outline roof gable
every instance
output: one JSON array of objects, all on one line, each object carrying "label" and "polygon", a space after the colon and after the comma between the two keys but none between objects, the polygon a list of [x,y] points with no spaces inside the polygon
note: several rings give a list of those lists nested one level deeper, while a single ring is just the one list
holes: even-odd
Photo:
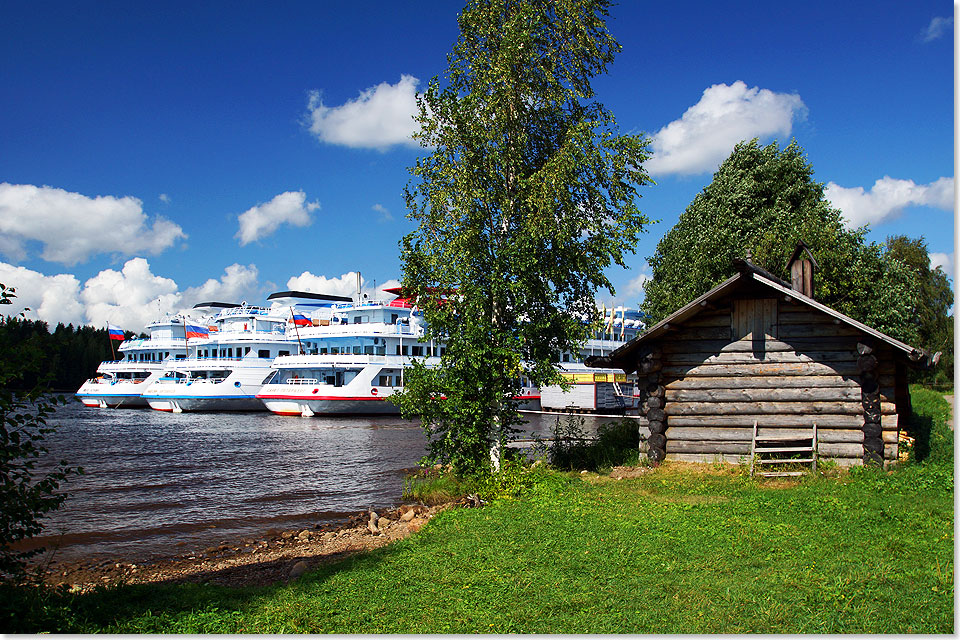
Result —
[{"label": "roof gable", "polygon": [[923,350],[913,347],[849,317],[793,289],[786,283],[746,260],[737,259],[733,262],[738,269],[738,273],[668,316],[639,336],[604,357],[595,356],[586,359],[587,366],[628,368],[623,366],[631,359],[632,354],[647,344],[656,340],[677,326],[685,323],[707,308],[713,302],[735,291],[748,282],[755,282],[795,301],[805,305],[863,333],[889,345],[906,357],[913,363],[923,366],[931,366],[931,356]]}]

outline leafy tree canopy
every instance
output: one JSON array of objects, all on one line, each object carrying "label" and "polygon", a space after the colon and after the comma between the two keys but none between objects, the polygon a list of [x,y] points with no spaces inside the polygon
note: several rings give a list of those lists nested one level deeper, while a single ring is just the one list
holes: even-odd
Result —
[{"label": "leafy tree canopy", "polygon": [[713,182],[703,189],[681,215],[677,224],[666,234],[649,260],[653,276],[646,286],[642,308],[655,323],[735,274],[732,259],[752,253],[752,262],[788,282],[787,263],[798,242],[804,240],[817,260],[814,296],[819,301],[907,343],[917,345],[919,337],[915,303],[920,285],[913,271],[895,254],[885,252],[882,246],[865,241],[866,226],[852,230],[846,227],[839,211],[824,198],[823,185],[813,180],[813,170],[800,146],[794,141],[781,150],[776,142],[762,147],[756,139],[738,144],[714,175]]},{"label": "leafy tree canopy", "polygon": [[[446,340],[446,352],[438,369],[414,368],[399,401],[405,415],[419,415],[431,441],[431,460],[452,463],[460,472],[483,468],[491,445],[501,441],[519,419],[514,399],[522,371],[536,384],[557,380],[553,362],[561,351],[577,347],[587,337],[583,320],[594,318],[596,289],[613,289],[603,270],[612,264],[622,265],[647,221],[635,205],[636,187],[649,181],[641,165],[648,155],[646,138],[618,135],[613,115],[592,98],[591,77],[606,70],[620,46],[606,28],[609,0],[471,0],[459,17],[460,35],[450,56],[444,86],[435,78],[419,101],[420,143],[433,152],[417,162],[405,194],[409,215],[419,228],[402,240],[403,286],[418,299],[429,328],[426,337]],[[456,291],[444,303],[436,291]]]}]

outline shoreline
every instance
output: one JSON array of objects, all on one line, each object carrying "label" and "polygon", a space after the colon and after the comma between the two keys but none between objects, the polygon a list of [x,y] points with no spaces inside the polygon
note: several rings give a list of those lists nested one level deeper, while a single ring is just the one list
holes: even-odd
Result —
[{"label": "shoreline", "polygon": [[452,502],[433,506],[407,504],[378,512],[363,511],[351,516],[345,521],[315,525],[312,529],[288,530],[283,531],[272,529],[259,536],[240,538],[221,544],[139,564],[118,558],[106,559],[99,558],[57,561],[55,552],[48,551],[32,559],[28,568],[29,573],[40,572],[40,580],[48,586],[64,588],[72,592],[86,592],[98,587],[106,587],[124,584],[204,583],[235,587],[262,586],[295,580],[304,572],[359,552],[372,550],[404,538],[419,530],[436,514],[457,504]]}]

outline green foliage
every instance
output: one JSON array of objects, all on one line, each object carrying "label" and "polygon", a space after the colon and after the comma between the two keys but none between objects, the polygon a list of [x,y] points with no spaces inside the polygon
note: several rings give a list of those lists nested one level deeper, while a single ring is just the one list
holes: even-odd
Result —
[{"label": "green foliage", "polygon": [[593,319],[595,290],[612,286],[603,271],[612,264],[622,265],[647,221],[635,205],[636,187],[649,181],[641,165],[648,155],[646,138],[618,135],[613,115],[594,100],[590,80],[610,64],[620,47],[605,28],[608,0],[471,0],[459,17],[460,36],[449,58],[444,86],[435,78],[419,100],[420,143],[433,152],[417,162],[405,194],[409,216],[419,227],[402,240],[403,285],[425,313],[428,336],[446,341],[446,350],[438,369],[415,368],[406,378],[406,388],[398,403],[406,417],[420,416],[430,442],[429,462],[450,463],[459,474],[485,469],[491,445],[504,440],[519,420],[515,401],[521,372],[538,385],[558,380],[553,358],[585,340],[582,319]]},{"label": "green foliage", "polygon": [[[0,342],[0,578],[19,579],[23,577],[27,559],[43,550],[17,551],[11,545],[42,532],[41,518],[45,514],[60,507],[66,496],[58,491],[60,484],[75,473],[82,473],[82,469],[69,467],[64,459],[43,473],[37,471],[37,465],[47,451],[43,443],[45,438],[56,430],[46,423],[63,397],[52,399],[43,394],[44,388],[38,383],[25,392],[19,389],[25,379],[39,379],[42,371],[43,353],[35,340],[26,340],[20,343]],[[7,304],[16,292],[0,283],[0,304]]]},{"label": "green foliage", "polygon": [[99,329],[85,325],[76,327],[59,323],[51,334],[46,322],[18,317],[0,317],[0,350],[17,348],[28,344],[38,356],[37,362],[31,364],[19,379],[10,383],[20,390],[30,390],[42,380],[53,389],[74,391],[87,379],[92,376],[101,362],[114,358],[106,329]]},{"label": "green foliage", "polygon": [[820,268],[816,271],[814,297],[819,301],[909,344],[917,344],[916,304],[919,284],[911,271],[894,255],[885,255],[882,247],[865,241],[867,227],[847,230],[840,212],[825,199],[822,184],[813,180],[813,170],[800,146],[794,141],[781,150],[776,142],[761,147],[756,139],[738,144],[714,175],[713,180],[682,213],[678,222],[658,244],[655,254],[647,259],[652,269],[652,279],[647,283],[642,308],[655,323],[735,274],[732,259],[752,253],[752,262],[784,280],[791,280],[786,265],[800,239],[810,247]]},{"label": "green foliage", "polygon": [[909,461],[914,462],[926,462],[942,464],[952,471],[953,463],[953,432],[949,425],[951,408],[941,393],[912,384],[910,388],[912,412],[903,431],[915,441],[909,452]]},{"label": "green foliage", "polygon": [[898,260],[919,285],[918,296],[912,300],[912,314],[917,327],[917,340],[915,344],[931,353],[942,352],[939,365],[917,376],[918,380],[926,384],[951,385],[953,381],[953,369],[954,359],[953,338],[954,322],[949,310],[955,301],[950,280],[940,267],[931,270],[927,244],[924,238],[912,239],[902,235],[888,237],[885,244],[885,258]]},{"label": "green foliage", "polygon": [[629,419],[603,424],[598,427],[595,438],[590,438],[584,428],[584,419],[579,416],[569,416],[565,418],[558,417],[554,427],[553,442],[549,449],[550,462],[552,466],[564,470],[584,470],[595,471],[619,465],[636,464],[639,457],[639,432],[637,423]]}]

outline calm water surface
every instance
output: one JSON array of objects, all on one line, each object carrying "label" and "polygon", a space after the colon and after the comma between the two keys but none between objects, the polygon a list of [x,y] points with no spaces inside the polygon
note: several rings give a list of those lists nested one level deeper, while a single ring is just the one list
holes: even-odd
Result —
[{"label": "calm water surface", "polygon": [[[264,413],[166,413],[145,409],[97,409],[73,402],[59,409],[51,422],[59,428],[47,441],[52,457],[65,457],[73,465],[84,466],[86,473],[64,485],[71,495],[60,510],[47,517],[45,534],[35,540],[49,548],[59,544],[58,559],[100,558],[139,561],[171,556],[244,537],[257,537],[272,529],[296,529],[339,520],[364,509],[392,507],[400,503],[403,477],[427,451],[420,425],[394,417],[287,417]],[[529,415],[526,431],[548,436],[557,419],[553,416]]]}]

